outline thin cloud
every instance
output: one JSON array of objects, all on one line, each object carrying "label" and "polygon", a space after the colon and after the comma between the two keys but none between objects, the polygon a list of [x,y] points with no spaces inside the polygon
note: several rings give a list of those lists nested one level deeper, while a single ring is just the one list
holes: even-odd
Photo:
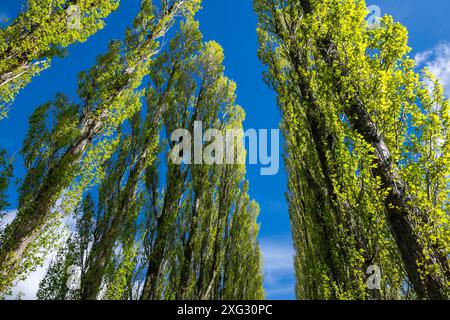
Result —
[{"label": "thin cloud", "polygon": [[46,274],[48,268],[51,262],[55,255],[56,254],[50,254],[46,260],[43,266],[38,268],[37,270],[29,275],[26,280],[18,282],[16,286],[12,290],[12,295],[5,298],[8,300],[18,299],[27,300],[36,300],[36,294],[39,288],[40,283]]},{"label": "thin cloud", "polygon": [[0,221],[0,231],[1,231],[9,224],[14,220],[17,214],[17,210],[13,209],[15,210],[12,210],[4,212],[4,216],[3,217]]},{"label": "thin cloud", "polygon": [[418,66],[420,66],[424,64],[430,57],[433,53],[434,52],[430,50],[428,51],[423,52],[416,54],[416,56],[414,58],[415,61]]},{"label": "thin cloud", "polygon": [[[12,294],[3,298],[9,300],[19,299],[26,300],[36,300],[36,294],[39,288],[40,283],[46,274],[48,268],[51,262],[56,256],[58,250],[54,249],[53,251],[49,252],[47,256],[43,265],[39,267],[33,272],[29,274],[25,280],[17,282],[12,289]],[[73,216],[67,216],[63,221],[61,228],[61,233],[65,236],[61,243],[65,242],[67,236],[74,224],[75,224]],[[6,213],[0,224],[0,231],[13,221],[17,215],[17,210],[11,210]]]},{"label": "thin cloud", "polygon": [[415,57],[416,62],[419,67],[425,67],[438,79],[439,79],[446,91],[447,96],[450,96],[450,43],[442,43],[438,45],[433,49],[420,53],[418,53]]},{"label": "thin cloud", "polygon": [[263,255],[264,264],[265,286],[267,298],[272,299],[284,298],[288,296],[293,296],[295,291],[295,280],[293,263],[294,255],[294,250],[290,241],[288,240],[284,241],[269,239],[265,239],[261,241],[261,248]]}]

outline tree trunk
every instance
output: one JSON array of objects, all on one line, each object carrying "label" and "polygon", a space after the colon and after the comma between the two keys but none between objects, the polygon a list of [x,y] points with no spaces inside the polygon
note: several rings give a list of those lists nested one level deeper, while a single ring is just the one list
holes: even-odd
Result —
[{"label": "tree trunk", "polygon": [[156,300],[158,297],[158,290],[157,292],[158,281],[160,277],[167,245],[169,238],[170,229],[178,211],[177,206],[184,187],[180,186],[180,181],[185,181],[186,172],[180,172],[179,168],[175,168],[176,172],[174,176],[168,179],[168,188],[166,192],[162,213],[158,219],[156,240],[149,258],[149,264],[143,290],[141,296],[141,300]]}]

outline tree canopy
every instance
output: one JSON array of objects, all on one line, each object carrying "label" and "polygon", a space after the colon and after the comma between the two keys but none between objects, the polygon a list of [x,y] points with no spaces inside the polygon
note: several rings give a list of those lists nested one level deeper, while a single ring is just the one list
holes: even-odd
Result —
[{"label": "tree canopy", "polygon": [[[18,281],[24,280],[53,256],[36,296],[42,300],[264,300],[262,251],[258,242],[260,206],[250,195],[250,182],[243,162],[245,109],[237,104],[237,84],[226,75],[224,49],[216,41],[205,41],[195,14],[201,9],[202,0],[142,0],[140,9],[122,41],[114,40],[89,70],[79,73],[76,98],[59,92],[53,100],[36,107],[28,122],[28,131],[21,150],[25,171],[23,180],[17,179],[19,197],[13,222],[0,226],[0,297],[7,297]],[[286,197],[295,249],[296,294],[299,299],[320,300],[447,300],[450,296],[450,104],[438,79],[426,70],[420,70],[410,55],[407,29],[386,15],[375,25],[366,20],[368,12],[365,0],[253,0],[259,44],[258,56],[265,66],[264,81],[276,93],[285,145],[284,154],[288,181]],[[85,41],[104,26],[104,19],[119,6],[119,0],[30,0],[17,18],[0,32],[0,120],[4,117],[16,94],[72,43]],[[0,221],[9,207],[9,186],[14,174],[11,157],[0,148]]]},{"label": "tree canopy", "polygon": [[[259,17],[260,58],[269,67],[265,76],[269,85],[276,90],[283,117],[283,129],[288,140],[286,159],[289,176],[289,204],[296,250],[297,294],[299,298],[314,299],[416,298],[443,299],[449,297],[449,137],[449,103],[444,97],[442,87],[426,72],[415,72],[415,62],[408,55],[407,30],[388,15],[383,18],[379,27],[371,27],[365,19],[368,12],[364,1],[316,0],[281,1],[255,0],[254,5]],[[382,291],[367,290],[366,271],[371,265],[383,269]]]},{"label": "tree canopy", "polygon": [[84,42],[92,35],[104,27],[104,19],[118,7],[120,0],[28,0],[22,12],[6,28],[0,29],[0,120],[7,116],[7,112],[17,93],[29,83],[33,77],[50,66],[53,57],[65,55],[65,48],[73,43]]}]

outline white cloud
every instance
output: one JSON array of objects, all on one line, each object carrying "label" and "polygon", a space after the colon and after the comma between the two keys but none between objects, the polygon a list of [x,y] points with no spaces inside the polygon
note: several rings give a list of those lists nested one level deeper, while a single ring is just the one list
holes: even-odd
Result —
[{"label": "white cloud", "polygon": [[11,211],[4,212],[4,216],[0,221],[0,231],[1,231],[9,224],[13,221],[17,214],[17,210],[9,210]]},{"label": "white cloud", "polygon": [[293,263],[294,251],[290,240],[283,241],[270,239],[265,239],[261,241],[261,249],[263,254],[265,279],[265,286],[267,298],[272,299],[283,298],[287,296],[293,296],[295,291],[295,280]]},{"label": "white cloud", "polygon": [[429,51],[422,52],[417,54],[416,55],[414,58],[416,62],[416,64],[420,66],[424,64],[423,63],[427,61],[433,53],[430,49]]},{"label": "white cloud", "polygon": [[435,77],[439,79],[441,83],[444,87],[448,96],[450,96],[450,43],[442,43],[438,45],[433,49],[420,53],[418,53],[415,57],[416,62],[419,67],[426,67]]},{"label": "white cloud", "polygon": [[12,290],[12,295],[5,298],[10,300],[19,298],[23,300],[36,300],[36,294],[39,288],[39,284],[44,277],[49,266],[55,254],[50,254],[47,258],[43,266],[38,268],[37,270],[29,275],[26,280],[18,282],[16,286]]},{"label": "white cloud", "polygon": [[266,240],[262,240],[261,245],[262,251],[264,255],[265,270],[287,270],[292,269],[293,258],[294,256],[294,251],[290,243],[286,244],[278,242],[273,242]]}]

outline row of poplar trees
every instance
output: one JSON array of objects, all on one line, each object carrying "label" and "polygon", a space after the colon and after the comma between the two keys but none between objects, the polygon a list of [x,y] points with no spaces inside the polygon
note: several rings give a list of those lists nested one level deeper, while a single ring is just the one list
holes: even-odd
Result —
[{"label": "row of poplar trees", "polygon": [[[42,265],[49,253],[57,251],[37,292],[37,299],[63,299],[136,299],[263,299],[262,274],[262,258],[257,240],[259,207],[249,196],[244,165],[176,165],[170,159],[175,142],[171,141],[171,133],[183,127],[191,132],[195,121],[202,121],[204,129],[242,128],[245,112],[235,102],[236,84],[224,75],[223,50],[216,42],[204,42],[194,15],[200,8],[201,0],[165,0],[159,2],[144,0],[131,28],[127,30],[124,41],[112,41],[106,54],[99,56],[93,68],[79,75],[78,96],[75,100],[59,93],[54,100],[38,107],[29,119],[29,127],[22,151],[27,174],[20,185],[17,217],[2,230],[0,241],[0,294],[7,297],[15,284]],[[0,34],[5,41],[0,50],[0,85],[4,116],[16,93],[70,43],[85,40],[103,26],[102,20],[118,6],[118,1],[91,0],[83,1],[38,1],[30,0],[25,11]],[[0,155],[0,210],[7,206],[5,191],[13,169],[3,151]],[[62,21],[69,5],[80,5],[82,29],[69,32]]]},{"label": "row of poplar trees", "polygon": [[[175,165],[169,161],[171,131],[180,128],[193,129],[193,122],[202,120],[205,127],[241,129],[244,113],[235,103],[235,84],[224,76],[222,48],[215,42],[203,43],[195,17],[201,0],[174,0],[157,3],[146,0],[123,42],[114,41],[92,69],[80,75],[77,100],[59,94],[55,100],[37,108],[29,122],[29,130],[22,151],[28,173],[21,185],[17,218],[2,231],[0,242],[0,292],[7,293],[18,279],[22,279],[42,264],[47,252],[59,248],[37,293],[39,299],[263,299],[260,252],[257,241],[259,206],[249,199],[244,165]],[[367,11],[365,0],[254,0],[254,9],[258,16],[259,56],[267,68],[264,78],[277,95],[286,139],[285,154],[288,177],[288,199],[296,255],[297,295],[299,299],[448,299],[450,295],[450,189],[450,106],[441,85],[426,70],[418,72],[414,60],[409,57],[406,29],[387,15],[372,26],[366,21]],[[69,43],[85,40],[103,26],[102,20],[117,7],[118,1],[30,1],[28,9],[0,33],[4,43],[0,49],[0,88],[2,113],[5,117],[16,93],[57,55],[61,56]],[[60,33],[62,12],[76,2],[81,4],[84,29]],[[13,170],[4,152],[0,153],[0,209],[7,207],[5,191]],[[378,289],[367,285],[367,270],[381,270]],[[61,218],[72,216],[68,236],[61,236]],[[159,39],[170,38],[163,48]]]},{"label": "row of poplar trees", "polygon": [[[267,66],[266,81],[276,92],[283,119],[282,126],[286,139],[286,164],[289,177],[288,201],[296,252],[297,294],[299,298],[313,299],[450,299],[450,201],[450,106],[439,83],[427,72],[417,72],[414,60],[408,57],[407,32],[405,28],[387,15],[371,26],[366,19],[368,11],[364,0],[254,0],[254,7],[258,16],[259,56]],[[381,270],[380,290],[368,290],[366,271],[377,270]]]}]

